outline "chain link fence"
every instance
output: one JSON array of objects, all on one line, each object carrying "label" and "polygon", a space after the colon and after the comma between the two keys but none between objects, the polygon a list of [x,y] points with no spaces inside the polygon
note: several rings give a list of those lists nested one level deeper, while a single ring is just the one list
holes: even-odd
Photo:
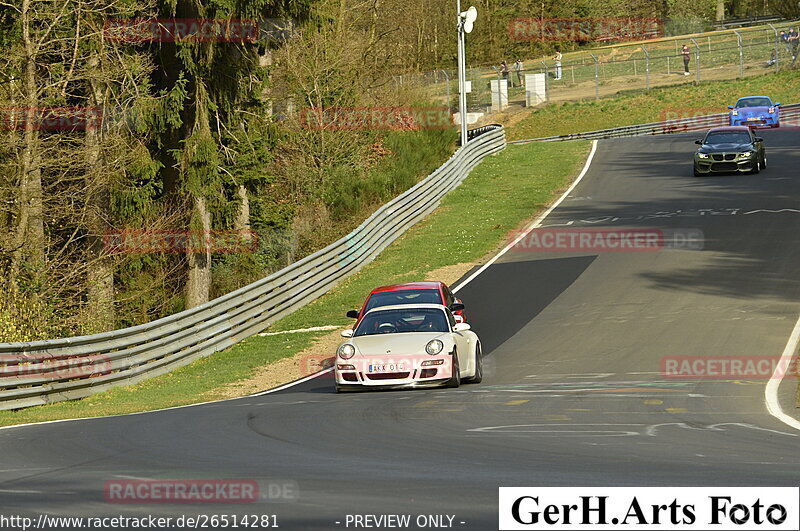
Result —
[{"label": "chain link fence", "polygon": [[[518,57],[507,57],[508,73],[501,74],[499,65],[468,68],[467,79],[471,85],[467,100],[468,112],[492,114],[491,80],[508,79],[508,106],[525,106],[524,74],[545,74],[547,102],[584,100],[612,95],[622,90],[641,89],[648,90],[653,87],[713,80],[730,80],[796,68],[800,63],[797,59],[798,47],[781,40],[779,32],[798,27],[798,20],[779,23],[693,35],[658,39],[645,42],[628,43],[564,53],[561,64],[561,77],[557,76],[556,64],[551,58],[534,60],[522,58],[523,71],[515,70],[514,62]],[[395,83],[418,83],[427,88],[432,99],[449,106],[452,112],[457,112],[458,81],[456,69],[434,71],[416,75],[396,76]],[[689,47],[689,75],[684,74],[683,44]]]}]

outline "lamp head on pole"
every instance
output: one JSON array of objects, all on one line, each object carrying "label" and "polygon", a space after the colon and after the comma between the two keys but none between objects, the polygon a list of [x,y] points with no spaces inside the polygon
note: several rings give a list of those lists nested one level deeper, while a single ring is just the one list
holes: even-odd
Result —
[{"label": "lamp head on pole", "polygon": [[465,33],[469,33],[472,31],[474,23],[477,17],[477,9],[473,6],[466,11],[459,13],[459,19],[461,23],[461,28]]}]

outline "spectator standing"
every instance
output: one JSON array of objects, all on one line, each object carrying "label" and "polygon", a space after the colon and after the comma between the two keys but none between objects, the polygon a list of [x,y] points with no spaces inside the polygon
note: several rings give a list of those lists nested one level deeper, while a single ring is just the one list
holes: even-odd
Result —
[{"label": "spectator standing", "polygon": [[691,52],[689,47],[686,43],[682,47],[681,53],[683,57],[684,69],[684,76],[690,75],[689,69],[689,65],[691,57]]},{"label": "spectator standing", "polygon": [[523,68],[523,64],[520,58],[518,58],[514,64],[514,69],[516,73],[517,78],[518,86],[522,87],[523,85],[522,74]]},{"label": "spectator standing", "polygon": [[502,79],[508,81],[508,76],[509,70],[505,61],[502,61],[500,67],[500,72],[502,76]]},{"label": "spectator standing", "polygon": [[556,71],[555,80],[560,80],[562,76],[562,54],[559,49],[556,49],[556,52],[553,58],[555,62]]},{"label": "spectator standing", "polygon": [[789,42],[788,41],[788,34],[784,31],[780,31],[780,37],[779,35],[780,40],[783,44],[785,47],[787,53],[791,53],[791,46]]},{"label": "spectator standing", "polygon": [[792,56],[792,60],[794,61],[797,54],[797,50],[800,38],[797,31],[793,28],[790,28],[787,39],[787,42],[790,46],[790,52]]}]

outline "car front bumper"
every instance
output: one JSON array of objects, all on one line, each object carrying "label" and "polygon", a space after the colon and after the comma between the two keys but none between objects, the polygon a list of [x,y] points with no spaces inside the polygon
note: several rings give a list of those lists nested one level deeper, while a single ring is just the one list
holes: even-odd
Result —
[{"label": "car front bumper", "polygon": [[748,160],[734,161],[712,161],[704,159],[695,160],[695,170],[699,173],[704,173],[708,174],[717,173],[745,173],[753,171],[756,166],[756,157],[754,156]]},{"label": "car front bumper", "polygon": [[382,388],[421,387],[442,385],[452,378],[453,362],[451,354],[441,354],[434,356],[422,354],[420,355],[397,355],[374,357],[356,357],[346,361],[336,357],[334,371],[336,386],[343,388]]},{"label": "car front bumper", "polygon": [[754,128],[763,127],[778,127],[779,123],[779,116],[775,115],[763,115],[763,116],[740,118],[742,117],[731,117],[730,124],[732,126],[745,126]]}]

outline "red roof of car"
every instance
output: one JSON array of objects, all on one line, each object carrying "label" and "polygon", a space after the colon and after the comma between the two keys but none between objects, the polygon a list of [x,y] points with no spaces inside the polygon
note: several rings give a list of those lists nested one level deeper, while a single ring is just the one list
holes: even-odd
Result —
[{"label": "red roof of car", "polygon": [[723,126],[719,127],[716,127],[709,130],[708,132],[727,131],[749,131],[749,127],[745,126]]},{"label": "red roof of car", "polygon": [[416,289],[439,289],[443,283],[439,281],[422,281],[416,282],[402,283],[377,287],[372,290],[371,294],[374,293],[405,290]]}]

